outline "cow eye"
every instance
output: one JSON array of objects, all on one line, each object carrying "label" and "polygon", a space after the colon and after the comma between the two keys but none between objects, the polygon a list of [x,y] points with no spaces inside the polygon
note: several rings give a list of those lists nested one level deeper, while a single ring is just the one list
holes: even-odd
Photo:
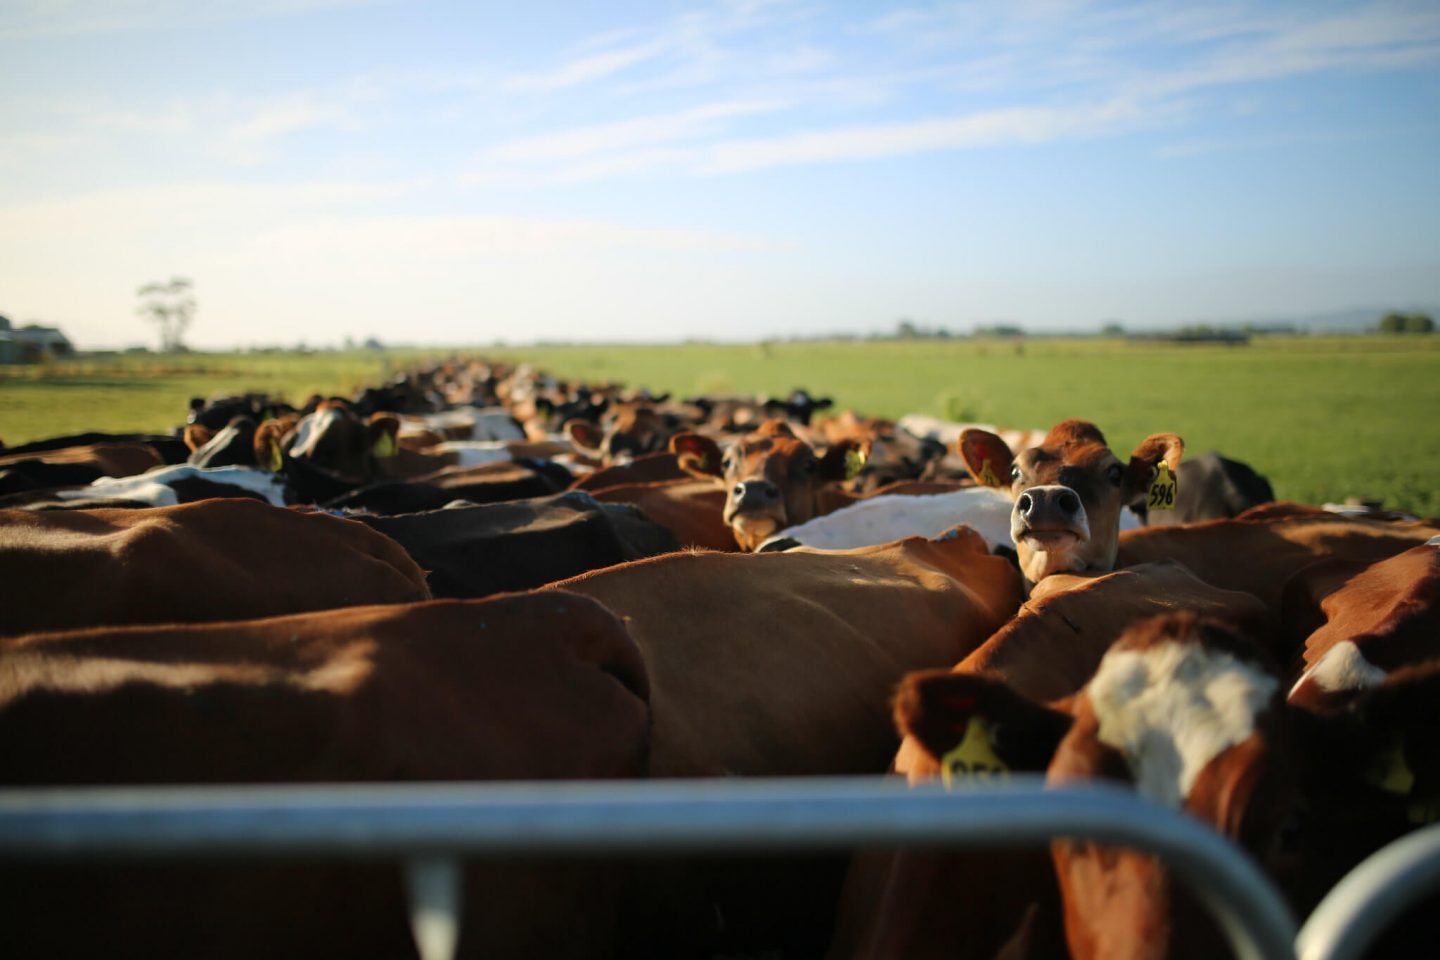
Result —
[{"label": "cow eye", "polygon": [[1011,480],[1020,480],[1022,477],[1022,472],[1018,466],[1012,466],[1010,473]]},{"label": "cow eye", "polygon": [[1111,484],[1115,486],[1120,486],[1123,478],[1123,468],[1118,464],[1112,464],[1107,471],[1108,478]]},{"label": "cow eye", "polygon": [[733,458],[727,455],[722,459],[722,469],[726,471],[730,470],[733,464]]}]

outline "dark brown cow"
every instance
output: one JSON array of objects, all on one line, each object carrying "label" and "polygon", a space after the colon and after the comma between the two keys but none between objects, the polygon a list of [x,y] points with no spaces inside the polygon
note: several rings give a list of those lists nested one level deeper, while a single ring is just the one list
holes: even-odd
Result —
[{"label": "dark brown cow", "polygon": [[[734,532],[734,537],[743,550],[753,550],[774,533],[790,525],[802,523],[855,500],[837,489],[839,483],[855,475],[863,463],[866,449],[862,441],[848,439],[832,445],[821,457],[782,420],[768,420],[754,433],[731,443],[723,452],[712,438],[696,433],[677,434],[671,441],[671,448],[679,457],[680,467],[695,476],[718,483],[726,495],[722,519]],[[842,494],[838,499],[824,499],[827,490]]]},{"label": "dark brown cow", "polygon": [[[909,668],[954,662],[1012,614],[1020,599],[1019,576],[1006,560],[989,554],[982,537],[962,526],[949,540],[912,539],[866,549],[765,554],[682,553],[621,565],[555,585],[595,598],[624,618],[647,660],[653,689],[652,773],[657,776],[781,776],[876,773],[884,771],[897,743],[886,711],[890,689]],[[826,857],[822,863],[791,869],[784,861],[661,871],[647,895],[637,898],[643,908],[633,928],[649,941],[632,948],[682,956],[695,952],[784,950],[813,955],[828,937],[845,864]],[[691,892],[690,881],[706,885],[704,894]]]},{"label": "dark brown cow", "polygon": [[[0,642],[0,779],[5,785],[186,784],[588,779],[644,776],[649,720],[645,666],[620,621],[587,597],[557,593],[350,609],[223,624],[107,629],[33,635]],[[311,863],[6,865],[0,871],[0,916],[8,955],[58,957],[413,957],[397,866]],[[466,871],[462,957],[601,957],[612,955],[619,875],[601,863],[509,861],[476,863]]]},{"label": "dark brown cow", "polygon": [[446,508],[397,516],[357,515],[354,519],[398,542],[427,572],[427,583],[435,598],[480,598],[507,591],[530,589],[591,570],[681,549],[671,533],[627,504],[601,504],[582,491],[573,491],[548,497],[489,504],[456,504]]},{"label": "dark brown cow", "polygon": [[984,430],[968,429],[961,434],[957,447],[973,476],[982,484],[1008,491],[1016,502],[1010,527],[1024,574],[1032,584],[1056,572],[1102,573],[1115,567],[1121,510],[1145,502],[1162,463],[1173,476],[1183,453],[1183,440],[1173,433],[1154,434],[1142,441],[1124,463],[1108,447],[1102,433],[1091,422],[1068,419],[1052,428],[1041,445],[1015,454],[999,436]]},{"label": "dark brown cow", "polygon": [[7,586],[0,598],[0,636],[95,625],[216,621],[365,604],[405,602],[429,598],[422,571],[398,544],[360,524],[320,514],[303,514],[247,499],[221,499],[146,510],[105,509],[50,512],[0,511],[0,581]]}]

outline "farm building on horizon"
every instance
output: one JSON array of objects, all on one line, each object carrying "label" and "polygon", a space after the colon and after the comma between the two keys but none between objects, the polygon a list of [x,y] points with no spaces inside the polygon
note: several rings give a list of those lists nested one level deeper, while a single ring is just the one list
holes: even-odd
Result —
[{"label": "farm building on horizon", "polygon": [[73,344],[58,328],[31,324],[15,329],[7,317],[0,315],[0,364],[17,364],[38,363],[50,360],[72,357],[75,352]]}]

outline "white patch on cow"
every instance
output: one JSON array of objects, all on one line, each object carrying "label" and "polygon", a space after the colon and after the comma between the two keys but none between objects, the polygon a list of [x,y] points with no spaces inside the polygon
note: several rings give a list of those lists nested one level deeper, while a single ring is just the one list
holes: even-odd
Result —
[{"label": "white patch on cow", "polygon": [[506,445],[511,441],[475,441],[446,441],[429,448],[426,453],[455,455],[457,466],[470,467],[513,460],[513,455]]},{"label": "white patch on cow", "polygon": [[140,475],[126,478],[99,478],[90,485],[78,489],[56,491],[56,499],[71,500],[110,499],[132,501],[155,507],[177,505],[179,501],[175,492],[168,486]]},{"label": "white patch on cow", "polygon": [[1426,541],[1426,546],[1435,546],[1440,547],[1440,535],[1436,535],[1438,536],[1433,537]]},{"label": "white patch on cow", "polygon": [[1388,675],[1386,671],[1370,663],[1353,641],[1345,640],[1334,645],[1312,666],[1306,670],[1289,692],[1292,697],[1307,680],[1326,692],[1355,691],[1373,688],[1382,684]]},{"label": "white patch on cow", "polygon": [[295,437],[289,448],[289,454],[293,457],[310,457],[313,453],[313,449],[325,431],[331,427],[342,415],[341,410],[334,408],[328,408],[302,418],[297,427]]},{"label": "white patch on cow", "polygon": [[517,424],[513,416],[503,407],[468,407],[462,409],[473,420],[473,431],[470,439],[475,441],[498,440],[525,440],[526,435],[522,427]]},{"label": "white patch on cow", "polygon": [[1099,724],[1098,740],[1123,753],[1140,794],[1178,809],[1204,768],[1220,753],[1252,736],[1256,715],[1266,707],[1279,682],[1257,666],[1227,653],[1195,644],[1162,643],[1140,651],[1124,650],[1106,654],[1087,690]]},{"label": "white patch on cow", "polygon": [[207,468],[184,464],[155,468],[143,474],[124,478],[101,478],[86,487],[56,493],[59,499],[104,499],[131,500],[153,506],[172,506],[178,503],[178,497],[168,484],[182,479],[196,478],[237,487],[260,494],[273,506],[285,507],[283,480],[270,472],[238,466]]},{"label": "white patch on cow", "polygon": [[803,545],[823,549],[846,549],[887,543],[913,536],[936,538],[958,524],[968,524],[982,536],[991,550],[998,546],[1011,546],[1009,523],[1012,505],[1007,493],[986,487],[976,487],[940,494],[920,496],[884,495],[862,500],[829,514],[780,531],[777,537],[794,539]]}]

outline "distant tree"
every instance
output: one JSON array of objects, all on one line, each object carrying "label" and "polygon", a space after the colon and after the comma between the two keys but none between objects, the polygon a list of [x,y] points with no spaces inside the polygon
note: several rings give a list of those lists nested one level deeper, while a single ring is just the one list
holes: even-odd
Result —
[{"label": "distant tree", "polygon": [[899,321],[896,328],[896,337],[900,339],[914,339],[920,335],[920,331],[917,325],[911,320],[907,318]]},{"label": "distant tree", "polygon": [[1110,321],[1103,324],[1100,331],[1101,336],[1110,337],[1119,337],[1125,335],[1125,328],[1121,323],[1114,321]]},{"label": "distant tree", "polygon": [[185,333],[193,320],[196,302],[192,295],[192,282],[187,278],[173,276],[168,283],[152,282],[137,289],[137,295],[142,300],[136,312],[158,326],[160,334],[160,345],[162,352],[179,352],[185,349],[183,341]]},{"label": "distant tree", "polygon": [[1425,334],[1434,332],[1435,326],[1433,318],[1423,313],[1406,313],[1398,311],[1391,311],[1379,319],[1377,326],[1378,332],[1390,334],[1407,333],[1418,333]]}]

